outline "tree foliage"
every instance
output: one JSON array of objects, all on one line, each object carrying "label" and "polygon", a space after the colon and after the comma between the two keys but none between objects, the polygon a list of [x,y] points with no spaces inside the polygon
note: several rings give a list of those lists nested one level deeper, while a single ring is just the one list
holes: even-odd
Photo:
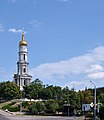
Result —
[{"label": "tree foliage", "polygon": [[8,82],[1,82],[0,85],[0,98],[5,100],[9,100],[17,98],[20,98],[21,94],[21,92],[19,88],[15,83],[7,81]]},{"label": "tree foliage", "polygon": [[45,103],[47,110],[46,112],[49,113],[54,113],[59,109],[59,105],[57,101],[55,100],[49,99],[49,100],[45,102]]},{"label": "tree foliage", "polygon": [[[38,79],[35,79],[30,85],[26,86],[24,86],[24,90],[21,92],[19,88],[15,83],[7,81],[8,82],[1,82],[0,85],[0,99],[7,100],[15,99],[20,97],[22,93],[22,97],[27,98],[31,100],[32,99],[42,99],[42,101],[38,102],[25,103],[23,105],[24,108],[29,110],[32,114],[45,114],[50,113],[54,114],[56,111],[60,111],[63,112],[64,108],[64,104],[69,105],[69,106],[73,111],[74,109],[81,110],[82,108],[82,104],[89,104],[93,102],[94,100],[94,89],[86,89],[78,92],[73,89],[70,90],[67,86],[63,88],[59,86],[48,85],[44,85],[42,81]],[[100,114],[98,115],[102,115],[103,113],[104,107],[103,109],[104,103],[104,88],[98,88],[97,91],[97,102],[99,102],[103,105],[100,110]]]},{"label": "tree foliage", "polygon": [[37,115],[41,114],[39,115],[44,114],[45,114],[45,112],[46,108],[44,103],[42,102],[35,102],[31,103],[31,104],[28,108],[31,113]]}]

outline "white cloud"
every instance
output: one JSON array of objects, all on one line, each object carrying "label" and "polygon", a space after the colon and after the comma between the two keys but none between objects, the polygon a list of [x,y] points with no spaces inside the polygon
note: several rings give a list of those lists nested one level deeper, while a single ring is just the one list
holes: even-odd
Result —
[{"label": "white cloud", "polygon": [[80,89],[81,90],[85,89],[86,87],[89,88],[91,86],[89,81],[84,80],[82,81],[72,81],[68,83],[66,83],[64,87],[68,86],[70,89],[74,88],[75,90],[79,90],[75,88],[78,88],[76,87],[77,85]]},{"label": "white cloud", "polygon": [[22,32],[26,33],[27,32],[22,29],[11,28],[7,31],[9,32],[16,33],[24,33]]},{"label": "white cloud", "polygon": [[36,20],[32,20],[28,23],[34,27],[40,27],[44,24]]},{"label": "white cloud", "polygon": [[98,79],[99,80],[104,79],[104,72],[97,72],[89,74],[86,76],[91,79]]},{"label": "white cloud", "polygon": [[[30,70],[30,72],[33,76],[34,78],[38,78],[42,80],[44,82],[50,84],[65,86],[66,84],[69,85],[73,84],[73,80],[74,82],[75,80],[74,84],[77,85],[74,87],[78,89],[84,86],[81,84],[86,84],[87,87],[88,83],[84,81],[88,81],[98,79],[104,78],[104,67],[103,69],[104,61],[104,46],[98,46],[100,47],[96,47],[96,48],[89,51],[85,54],[80,56],[68,59],[69,60],[60,61],[52,63],[48,63],[42,64]],[[101,84],[102,86],[102,83]]]},{"label": "white cloud", "polygon": [[103,66],[95,64],[96,65],[90,65],[92,66],[85,70],[87,71],[84,72],[88,73],[92,73],[102,71],[104,70]]}]

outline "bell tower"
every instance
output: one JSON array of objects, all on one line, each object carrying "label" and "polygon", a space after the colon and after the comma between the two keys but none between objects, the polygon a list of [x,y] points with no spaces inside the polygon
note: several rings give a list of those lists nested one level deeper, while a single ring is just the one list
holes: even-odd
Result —
[{"label": "bell tower", "polygon": [[24,33],[22,33],[22,39],[19,44],[19,49],[18,56],[19,54],[19,59],[17,63],[17,74],[14,74],[14,81],[20,88],[20,90],[23,90],[23,86],[28,85],[29,85],[32,79],[32,76],[28,74],[28,63],[29,65],[28,60],[28,56],[27,43],[24,38]]}]

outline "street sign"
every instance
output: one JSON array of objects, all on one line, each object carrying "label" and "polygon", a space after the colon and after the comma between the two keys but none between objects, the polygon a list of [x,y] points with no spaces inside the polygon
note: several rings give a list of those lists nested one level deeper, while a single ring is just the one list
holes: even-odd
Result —
[{"label": "street sign", "polygon": [[94,103],[92,101],[90,105],[92,107],[94,107]]},{"label": "street sign", "polygon": [[89,111],[91,108],[90,104],[83,104],[82,107],[82,111]]}]

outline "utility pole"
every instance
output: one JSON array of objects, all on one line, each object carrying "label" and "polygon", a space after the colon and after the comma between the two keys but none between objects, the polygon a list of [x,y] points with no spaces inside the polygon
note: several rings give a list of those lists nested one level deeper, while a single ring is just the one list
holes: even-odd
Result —
[{"label": "utility pole", "polygon": [[96,85],[91,81],[90,81],[94,86],[94,120],[96,120]]}]

